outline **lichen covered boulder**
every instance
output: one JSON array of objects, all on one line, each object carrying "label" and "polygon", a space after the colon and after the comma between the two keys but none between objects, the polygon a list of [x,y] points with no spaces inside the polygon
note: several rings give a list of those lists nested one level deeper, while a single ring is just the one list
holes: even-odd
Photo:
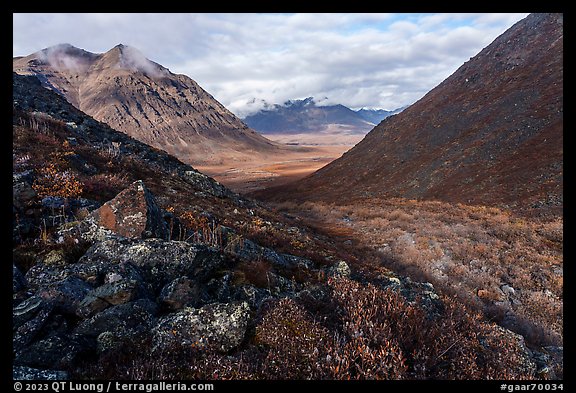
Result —
[{"label": "lichen covered boulder", "polygon": [[121,236],[132,238],[157,238],[168,239],[169,234],[169,230],[167,225],[163,218],[162,212],[157,203],[152,193],[147,189],[142,181],[138,180],[121,192],[115,197],[90,214],[89,219],[94,219],[98,225],[107,229]]},{"label": "lichen covered boulder", "polygon": [[78,266],[93,266],[97,271],[99,266],[109,270],[109,265],[130,263],[139,269],[144,280],[152,285],[155,292],[160,291],[168,282],[183,276],[198,280],[204,280],[223,264],[223,256],[215,249],[201,245],[194,245],[181,241],[165,241],[158,239],[150,239],[140,240],[123,238],[125,239],[111,239],[94,244],[79,261]]},{"label": "lichen covered boulder", "polygon": [[153,350],[163,352],[175,347],[193,347],[200,348],[211,347],[223,352],[226,352],[236,347],[243,341],[248,325],[250,310],[248,303],[244,302],[234,302],[230,303],[213,303],[198,309],[188,307],[162,318],[153,329]]}]

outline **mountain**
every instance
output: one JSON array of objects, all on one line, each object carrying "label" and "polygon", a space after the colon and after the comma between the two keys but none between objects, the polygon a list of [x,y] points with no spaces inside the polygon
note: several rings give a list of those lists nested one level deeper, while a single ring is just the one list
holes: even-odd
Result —
[{"label": "mountain", "polygon": [[351,134],[365,134],[382,120],[397,111],[371,110],[362,109],[357,112],[343,105],[318,106],[312,96],[302,100],[289,100],[282,104],[267,105],[256,113],[245,117],[244,121],[252,128],[264,134],[279,134],[312,133],[327,131],[340,132]]},{"label": "mountain", "polygon": [[374,124],[375,125],[379,124],[381,121],[390,116],[399,113],[403,110],[409,106],[406,106],[390,111],[382,109],[365,109],[363,108],[355,112],[359,115],[365,120]]},{"label": "mountain", "polygon": [[397,115],[386,119],[366,135],[364,139],[341,157],[290,187],[259,193],[262,198],[340,201],[360,201],[365,198],[396,197],[437,200],[525,209],[544,207],[560,213],[563,203],[563,14],[531,14],[510,28],[421,99]]},{"label": "mountain", "polygon": [[105,53],[95,54],[68,44],[61,44],[41,50],[28,56],[13,59],[13,71],[25,75],[36,75],[46,87],[50,88],[62,95],[74,106],[97,119],[143,142],[164,150],[186,162],[196,164],[218,162],[227,158],[247,160],[255,154],[273,153],[278,149],[277,145],[263,137],[247,126],[188,76],[174,74],[164,67],[149,60],[137,49],[120,44]]}]

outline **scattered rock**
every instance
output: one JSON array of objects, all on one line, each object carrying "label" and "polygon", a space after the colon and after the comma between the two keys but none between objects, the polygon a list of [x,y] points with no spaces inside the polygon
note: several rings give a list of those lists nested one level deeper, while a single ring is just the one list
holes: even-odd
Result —
[{"label": "scattered rock", "polygon": [[124,345],[135,342],[139,341],[147,336],[148,332],[137,332],[132,335],[128,335],[123,332],[105,331],[100,333],[96,339],[96,348],[99,353],[110,351],[116,351]]},{"label": "scattered rock", "polygon": [[250,309],[247,302],[233,302],[231,303],[215,303],[207,305],[199,309],[185,308],[161,319],[153,330],[153,351],[168,351],[175,346],[201,347],[213,346],[224,353],[241,344],[247,329]]},{"label": "scattered rock", "polygon": [[294,293],[300,289],[300,285],[289,279],[278,274],[271,272],[267,272],[268,277],[269,287],[268,286],[269,293],[275,296],[290,295]]},{"label": "scattered rock", "polygon": [[90,317],[99,312],[111,306],[126,303],[137,298],[142,292],[137,281],[133,280],[124,280],[120,279],[109,283],[106,283],[90,291],[80,303],[76,313],[80,316],[84,318]]},{"label": "scattered rock", "polygon": [[553,268],[552,269],[553,273],[559,276],[563,276],[563,267],[561,266],[555,265],[551,267]]},{"label": "scattered rock", "polygon": [[428,297],[433,300],[438,300],[439,298],[435,291],[433,284],[429,282],[423,282],[425,283],[421,283],[422,289],[422,294]]},{"label": "scattered rock", "polygon": [[130,238],[157,238],[168,239],[169,235],[169,230],[166,223],[163,219],[162,213],[152,193],[147,189],[142,181],[138,180],[121,192],[114,198],[106,203],[98,209],[91,213],[91,217],[95,218],[97,224],[119,235]]},{"label": "scattered rock", "polygon": [[46,209],[60,210],[63,208],[71,213],[71,211],[83,208],[93,211],[101,206],[100,202],[94,200],[83,198],[66,198],[54,196],[48,196],[43,198],[41,202],[42,206]]},{"label": "scattered rock", "polygon": [[187,305],[192,306],[196,305],[200,296],[200,289],[198,283],[186,277],[180,277],[167,284],[162,290],[159,297],[159,302],[165,305],[171,310],[177,310],[182,308]]},{"label": "scattered rock", "polygon": [[[536,365],[536,377],[547,380],[552,380],[563,379],[563,347],[548,346],[543,348],[539,351],[532,349],[532,358]],[[556,375],[558,370],[561,375]]]},{"label": "scattered rock", "polygon": [[54,249],[56,250],[52,250],[44,257],[43,262],[45,265],[62,266],[66,265],[68,263],[67,256],[65,250],[61,249]]},{"label": "scattered rock", "polygon": [[54,370],[44,370],[38,369],[22,366],[13,366],[13,372],[12,376],[14,381],[29,380],[66,380],[69,378],[68,373],[64,371]]},{"label": "scattered rock", "polygon": [[62,280],[47,285],[38,291],[39,296],[50,303],[60,311],[66,313],[75,314],[80,303],[92,288],[90,285],[81,279],[75,276],[70,276]]},{"label": "scattered rock", "polygon": [[345,261],[338,261],[332,266],[327,270],[327,276],[330,277],[349,277],[351,273],[350,267],[348,265]]},{"label": "scattered rock", "polygon": [[73,363],[79,353],[83,351],[84,347],[67,335],[57,334],[42,339],[33,343],[15,354],[14,363],[15,365],[32,367],[44,369],[45,368],[63,368]]},{"label": "scattered rock", "polygon": [[258,309],[264,300],[270,296],[266,290],[259,288],[249,284],[244,284],[243,286],[237,287],[231,297],[239,301],[243,301],[248,303],[252,309]]},{"label": "scattered rock", "polygon": [[[532,358],[532,353],[526,346],[524,337],[507,329],[497,325],[493,325],[492,333],[496,335],[495,340],[497,342],[502,341],[508,343],[512,343],[517,350],[515,351],[516,359],[523,375],[531,375],[536,372],[536,365]],[[480,337],[480,343],[485,346],[486,346],[484,339]],[[487,348],[492,350],[495,348]]]},{"label": "scattered rock", "polygon": [[140,299],[135,301],[110,307],[88,319],[81,322],[74,330],[74,335],[87,337],[95,340],[102,333],[106,331],[114,332],[116,335],[128,338],[133,335],[145,332],[149,330],[154,320],[154,316],[157,311],[157,307],[155,303],[147,299]]},{"label": "scattered rock", "polygon": [[37,194],[31,186],[31,185],[26,182],[19,182],[17,183],[13,183],[13,204],[16,209],[20,210],[24,210],[28,208],[34,204],[36,200]]},{"label": "scattered rock", "polygon": [[244,239],[242,244],[235,244],[227,249],[231,254],[246,261],[252,261],[264,259],[276,267],[284,269],[290,269],[300,268],[311,269],[314,263],[308,259],[288,254],[281,254],[267,247],[263,247],[248,239]]},{"label": "scattered rock", "polygon": [[23,290],[26,286],[26,280],[24,276],[18,268],[13,264],[13,293],[19,292],[19,291]]},{"label": "scattered rock", "polygon": [[28,239],[32,237],[37,237],[37,231],[38,227],[35,223],[35,219],[26,215],[30,212],[30,215],[33,215],[33,209],[30,209],[23,213],[25,215],[20,215],[16,210],[15,206],[13,206],[13,240],[14,244],[21,243],[24,239]]},{"label": "scattered rock", "polygon": [[502,292],[506,295],[510,296],[515,294],[515,289],[511,286],[507,284],[505,284],[500,287],[500,288]]},{"label": "scattered rock", "polygon": [[13,333],[13,348],[14,352],[18,352],[33,341],[45,325],[49,318],[52,310],[50,307],[42,307],[35,315],[33,318],[20,325]]},{"label": "scattered rock", "polygon": [[34,317],[41,309],[45,307],[47,303],[39,296],[33,296],[23,301],[13,308],[13,322],[14,327],[15,329]]},{"label": "scattered rock", "polygon": [[388,284],[394,287],[400,287],[401,285],[401,280],[397,277],[386,277],[387,281],[388,279]]},{"label": "scattered rock", "polygon": [[186,182],[219,198],[224,198],[226,197],[234,199],[239,199],[238,195],[234,193],[227,188],[203,174],[203,173],[197,171],[190,167],[187,167],[190,169],[185,169],[179,172],[179,176]]},{"label": "scattered rock", "polygon": [[33,183],[35,177],[34,172],[32,169],[21,170],[21,171],[16,169],[18,168],[14,167],[13,168],[13,184],[22,183],[22,182],[30,184],[34,184]]},{"label": "scattered rock", "polygon": [[477,296],[480,298],[484,299],[488,299],[490,296],[490,292],[488,290],[484,289],[479,289],[477,292]]},{"label": "scattered rock", "polygon": [[202,299],[208,303],[214,300],[219,302],[226,303],[230,302],[233,298],[231,292],[233,290],[233,286],[232,282],[233,274],[229,273],[225,273],[222,277],[213,278],[208,281],[205,287],[205,290],[203,294]]},{"label": "scattered rock", "polygon": [[82,221],[65,223],[59,227],[56,233],[56,239],[72,239],[75,241],[83,241],[92,244],[96,242],[119,237],[114,232],[99,225],[96,219],[92,216],[88,215]]},{"label": "scattered rock", "polygon": [[100,272],[109,270],[109,266],[124,263],[129,263],[137,267],[140,271],[144,280],[152,285],[153,290],[157,293],[169,282],[177,278],[184,276],[201,281],[209,277],[223,262],[223,255],[216,250],[202,245],[194,245],[181,241],[165,241],[158,239],[137,240],[133,239],[110,239],[93,245],[79,261],[78,266],[91,266]]}]

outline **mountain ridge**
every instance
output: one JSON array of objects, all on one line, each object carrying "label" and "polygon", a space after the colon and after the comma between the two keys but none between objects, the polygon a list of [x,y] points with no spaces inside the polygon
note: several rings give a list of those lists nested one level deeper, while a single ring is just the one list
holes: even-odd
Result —
[{"label": "mountain ridge", "polygon": [[481,204],[528,210],[540,208],[561,214],[563,181],[563,14],[532,14],[510,28],[422,98],[398,115],[386,119],[376,127],[357,145],[338,159],[290,187],[257,193],[261,198],[282,199],[348,201],[379,197],[402,197],[412,199],[436,199],[452,203]]},{"label": "mountain ridge", "polygon": [[252,128],[264,134],[278,134],[311,133],[331,130],[351,134],[365,134],[386,117],[398,113],[402,108],[391,111],[381,109],[377,110],[363,109],[353,110],[341,104],[327,105],[318,105],[313,96],[302,99],[289,100],[281,104],[269,104],[265,103],[263,108],[257,112],[247,116],[243,120]]}]

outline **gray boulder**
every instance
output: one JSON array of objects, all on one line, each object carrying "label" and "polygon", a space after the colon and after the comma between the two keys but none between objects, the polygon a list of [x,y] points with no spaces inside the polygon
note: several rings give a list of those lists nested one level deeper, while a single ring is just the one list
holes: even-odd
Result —
[{"label": "gray boulder", "polygon": [[13,264],[13,293],[19,292],[19,291],[23,290],[26,286],[26,280],[24,276],[18,268]]},{"label": "gray boulder", "polygon": [[12,376],[14,381],[29,380],[66,380],[70,377],[67,372],[58,370],[44,370],[38,369],[22,366],[13,366],[13,372]]},{"label": "gray boulder", "polygon": [[80,303],[92,288],[88,283],[76,276],[69,276],[62,280],[48,284],[42,288],[37,293],[38,295],[62,312],[73,314],[75,313]]},{"label": "gray boulder", "polygon": [[13,308],[13,325],[15,329],[31,319],[42,309],[46,307],[47,304],[48,303],[38,296],[33,296],[24,300],[14,307]]},{"label": "gray boulder", "polygon": [[242,243],[230,244],[227,250],[230,254],[246,261],[254,261],[263,259],[269,262],[275,267],[283,269],[311,269],[313,266],[313,262],[305,258],[300,257],[288,254],[284,254],[278,253],[272,249],[261,246],[248,239],[244,239]]},{"label": "gray boulder", "polygon": [[171,310],[177,310],[182,308],[187,305],[194,306],[198,303],[201,294],[201,290],[200,286],[197,282],[186,277],[179,277],[166,285],[162,290],[158,299],[160,303],[164,305]]},{"label": "gray boulder", "polygon": [[157,203],[152,193],[147,189],[142,181],[138,180],[121,192],[114,198],[106,203],[96,210],[91,213],[89,217],[94,218],[99,226],[103,227],[121,236],[132,238],[157,238],[168,239],[169,235],[169,230],[166,222],[164,221],[162,212]]},{"label": "gray boulder", "polygon": [[74,329],[73,334],[76,336],[87,337],[94,340],[102,333],[108,331],[114,332],[120,336],[129,337],[149,330],[154,320],[154,316],[157,311],[157,307],[155,303],[147,299],[140,299],[135,301],[110,307],[83,321]]},{"label": "gray boulder", "polygon": [[223,257],[217,250],[201,245],[193,245],[189,243],[180,241],[165,241],[158,239],[135,240],[131,239],[110,239],[105,241],[94,244],[79,261],[79,265],[102,266],[109,266],[113,264],[129,263],[137,267],[140,271],[144,280],[151,284],[155,292],[159,292],[167,283],[177,278],[184,276],[201,281],[207,278],[218,268],[223,264]]},{"label": "gray boulder", "polygon": [[26,282],[28,283],[28,288],[33,291],[36,291],[44,287],[48,284],[52,284],[65,279],[71,275],[70,269],[49,265],[45,265],[41,263],[38,263],[31,267],[25,275]]},{"label": "gray boulder", "polygon": [[[531,375],[537,371],[537,366],[532,356],[532,352],[527,347],[523,336],[497,325],[494,325],[494,329],[495,333],[502,342],[510,343],[514,343],[514,345],[518,350],[516,354],[518,365],[522,371],[522,374]],[[484,343],[484,341],[481,337],[479,342]]]},{"label": "gray boulder", "polygon": [[244,301],[248,303],[252,309],[258,309],[264,300],[271,297],[268,290],[256,287],[250,284],[245,284],[238,287],[235,287],[232,295],[231,296],[232,298],[240,301]]},{"label": "gray boulder", "polygon": [[351,275],[351,270],[347,263],[344,261],[338,261],[332,266],[327,269],[327,276],[330,277],[342,277],[347,278]]},{"label": "gray boulder", "polygon": [[40,333],[46,324],[52,312],[52,308],[48,306],[41,306],[43,307],[38,307],[38,309],[31,318],[19,325],[13,332],[13,351],[18,352],[31,343]]},{"label": "gray boulder", "polygon": [[14,361],[14,365],[45,369],[54,369],[63,368],[73,364],[79,354],[85,350],[85,346],[65,334],[54,334],[33,343],[15,354]]},{"label": "gray boulder", "polygon": [[106,283],[90,291],[80,303],[76,313],[80,316],[84,318],[90,317],[99,312],[111,306],[116,305],[123,304],[136,299],[143,293],[137,280],[125,280],[121,279]]},{"label": "gray boulder", "polygon": [[175,313],[162,318],[153,329],[153,350],[161,352],[168,351],[175,347],[186,347],[204,348],[208,346],[215,348],[220,351],[226,352],[240,344],[243,340],[247,329],[250,316],[250,308],[246,302],[234,302],[230,303],[215,303],[204,306],[199,309],[185,308]]}]

